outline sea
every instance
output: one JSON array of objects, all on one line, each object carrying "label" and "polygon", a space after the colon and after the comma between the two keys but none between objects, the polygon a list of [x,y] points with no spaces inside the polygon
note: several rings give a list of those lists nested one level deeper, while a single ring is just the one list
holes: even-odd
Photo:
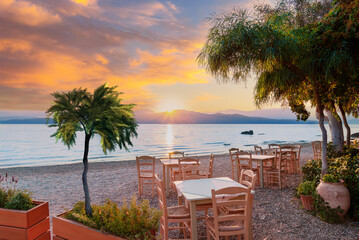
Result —
[{"label": "sea", "polygon": [[[244,150],[253,150],[253,145],[267,146],[271,143],[308,143],[315,140],[321,140],[321,132],[317,124],[194,124],[140,124],[138,128],[138,137],[132,139],[133,147],[129,147],[129,151],[118,149],[105,155],[100,145],[100,136],[95,136],[90,142],[89,161],[94,162],[135,160],[136,156],[148,155],[159,157],[167,157],[168,153],[175,150],[184,152],[189,156],[227,153],[229,148],[235,147]],[[0,124],[0,168],[55,165],[77,163],[82,161],[84,145],[84,132],[77,132],[76,145],[70,149],[61,142],[51,136],[56,130],[41,124]],[[359,132],[359,125],[351,125],[352,133]],[[244,135],[240,132],[253,130],[254,135]]]}]

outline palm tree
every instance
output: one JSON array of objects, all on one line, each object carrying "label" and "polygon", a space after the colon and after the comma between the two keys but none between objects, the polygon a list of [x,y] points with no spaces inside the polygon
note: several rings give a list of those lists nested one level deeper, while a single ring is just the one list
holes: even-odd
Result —
[{"label": "palm tree", "polygon": [[115,90],[117,86],[111,87],[104,84],[94,90],[93,95],[86,89],[78,88],[68,92],[55,92],[51,94],[55,99],[53,104],[47,111],[47,118],[53,117],[55,123],[48,126],[57,128],[56,132],[50,137],[55,137],[58,142],[59,138],[70,149],[76,142],[76,133],[82,130],[85,134],[85,142],[83,158],[84,171],[83,169],[82,179],[85,196],[85,209],[88,216],[92,216],[92,211],[90,201],[90,195],[87,181],[88,163],[88,156],[90,139],[97,134],[101,137],[101,144],[104,154],[115,150],[117,146],[121,149],[124,148],[128,151],[128,145],[132,146],[131,137],[137,137],[136,127],[138,126],[134,116],[133,110],[134,104],[122,104],[119,96],[121,93]]}]

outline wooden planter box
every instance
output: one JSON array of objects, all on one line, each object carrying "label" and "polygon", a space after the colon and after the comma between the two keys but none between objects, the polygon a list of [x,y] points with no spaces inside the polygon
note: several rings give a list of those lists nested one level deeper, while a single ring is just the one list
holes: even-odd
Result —
[{"label": "wooden planter box", "polygon": [[[53,217],[53,240],[127,240],[124,238],[118,237],[110,234],[101,232],[97,230],[86,226],[82,224],[72,220],[67,219],[61,216],[65,213]],[[155,237],[157,232],[153,230],[149,234]]]},{"label": "wooden planter box", "polygon": [[86,226],[80,223],[62,217],[63,214],[53,217],[53,240],[127,240],[122,238],[106,233],[101,232],[97,230]]},{"label": "wooden planter box", "polygon": [[34,201],[35,207],[27,211],[16,210],[6,209],[0,208],[0,239],[13,240],[50,240],[51,238],[50,230],[49,213],[49,207],[48,202]]}]

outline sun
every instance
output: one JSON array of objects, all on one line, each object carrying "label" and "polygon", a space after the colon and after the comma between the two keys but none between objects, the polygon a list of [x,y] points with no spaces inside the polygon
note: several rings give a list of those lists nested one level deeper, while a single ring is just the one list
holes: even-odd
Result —
[{"label": "sun", "polygon": [[159,112],[171,112],[175,110],[182,109],[183,109],[184,105],[183,104],[180,100],[176,99],[163,99],[158,105],[156,109]]}]

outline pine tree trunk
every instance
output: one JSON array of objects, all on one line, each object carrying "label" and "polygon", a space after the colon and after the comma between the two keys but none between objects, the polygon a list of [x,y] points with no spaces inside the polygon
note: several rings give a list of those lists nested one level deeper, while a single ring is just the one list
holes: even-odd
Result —
[{"label": "pine tree trunk", "polygon": [[327,116],[329,121],[329,125],[331,134],[331,138],[335,152],[341,152],[343,149],[344,141],[344,137],[342,123],[340,117],[335,113],[333,114],[332,110],[326,110],[325,112]]},{"label": "pine tree trunk", "polygon": [[350,146],[351,130],[351,129],[347,121],[347,120],[344,109],[343,108],[341,104],[339,104],[339,109],[343,118],[343,122],[345,126],[347,132],[346,141],[348,147]]},{"label": "pine tree trunk", "polygon": [[92,135],[86,134],[85,139],[85,147],[83,159],[84,168],[82,176],[83,185],[85,196],[85,207],[86,215],[88,216],[92,216],[92,212],[90,196],[87,180],[88,164],[88,160],[89,144],[91,136]]}]

